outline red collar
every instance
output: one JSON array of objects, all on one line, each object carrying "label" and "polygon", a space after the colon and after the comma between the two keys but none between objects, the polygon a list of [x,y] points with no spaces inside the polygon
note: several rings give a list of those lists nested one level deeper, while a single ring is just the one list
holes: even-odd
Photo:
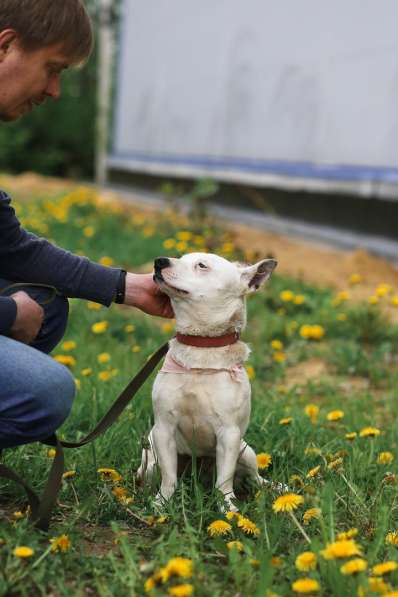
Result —
[{"label": "red collar", "polygon": [[205,337],[201,336],[185,335],[177,332],[176,337],[177,341],[183,344],[191,346],[200,347],[221,347],[229,345],[236,343],[239,339],[239,333],[236,332],[221,336],[215,337]]}]

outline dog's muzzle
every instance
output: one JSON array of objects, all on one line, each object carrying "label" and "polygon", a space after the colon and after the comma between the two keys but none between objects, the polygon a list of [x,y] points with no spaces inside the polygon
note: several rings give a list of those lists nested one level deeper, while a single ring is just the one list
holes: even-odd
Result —
[{"label": "dog's muzzle", "polygon": [[165,268],[170,267],[171,264],[169,258],[165,257],[159,257],[154,260],[154,279],[157,280],[164,281],[161,271]]}]

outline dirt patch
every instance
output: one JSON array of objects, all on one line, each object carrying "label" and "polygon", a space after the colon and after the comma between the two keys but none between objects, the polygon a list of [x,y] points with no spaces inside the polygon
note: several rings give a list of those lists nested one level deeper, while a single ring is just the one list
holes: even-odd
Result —
[{"label": "dirt patch", "polygon": [[291,387],[297,385],[305,385],[310,381],[314,379],[320,380],[326,378],[324,377],[330,378],[330,374],[327,363],[326,363],[321,359],[317,358],[314,358],[301,362],[296,365],[286,368],[285,377],[287,387]]}]

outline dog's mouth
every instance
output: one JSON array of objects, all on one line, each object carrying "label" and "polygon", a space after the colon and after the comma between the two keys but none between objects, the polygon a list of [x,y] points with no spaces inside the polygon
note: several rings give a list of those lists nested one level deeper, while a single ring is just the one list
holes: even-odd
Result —
[{"label": "dog's mouth", "polygon": [[176,287],[172,285],[167,281],[166,281],[162,275],[160,270],[155,270],[155,272],[153,276],[153,279],[155,283],[165,285],[169,288],[180,293],[185,295],[189,294],[189,292],[183,289]]}]

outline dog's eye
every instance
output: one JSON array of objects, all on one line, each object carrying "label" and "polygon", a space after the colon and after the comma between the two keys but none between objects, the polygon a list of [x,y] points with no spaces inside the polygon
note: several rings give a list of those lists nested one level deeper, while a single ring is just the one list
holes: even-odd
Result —
[{"label": "dog's eye", "polygon": [[203,269],[207,269],[207,267],[204,263],[200,262],[197,264],[199,268]]}]

